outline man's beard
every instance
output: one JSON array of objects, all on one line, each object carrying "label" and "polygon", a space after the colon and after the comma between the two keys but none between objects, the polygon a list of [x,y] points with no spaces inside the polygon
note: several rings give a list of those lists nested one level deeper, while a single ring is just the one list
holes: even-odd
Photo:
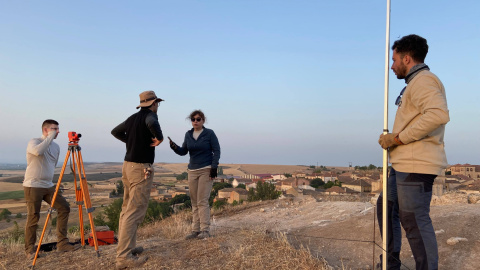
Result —
[{"label": "man's beard", "polygon": [[407,67],[404,65],[402,65],[399,69],[397,73],[396,72],[397,79],[405,79],[405,78],[407,74]]}]

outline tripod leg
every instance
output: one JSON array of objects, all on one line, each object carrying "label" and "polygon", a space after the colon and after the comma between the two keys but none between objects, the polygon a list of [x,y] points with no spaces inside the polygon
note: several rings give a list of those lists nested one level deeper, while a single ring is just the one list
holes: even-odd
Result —
[{"label": "tripod leg", "polygon": [[48,213],[46,219],[39,242],[37,248],[32,265],[32,269],[34,268],[38,254],[40,250],[43,239],[49,219],[50,218],[54,203],[58,194],[61,183],[62,177],[63,177],[67,162],[70,155],[71,151],[69,150],[66,155],[62,169],[58,179],[55,192],[51,201],[50,209],[46,212]]},{"label": "tripod leg", "polygon": [[[90,223],[95,248],[97,255],[98,258],[99,256],[98,245],[98,241],[96,235],[96,230],[94,224],[92,213],[95,210],[91,203],[88,188],[84,167],[82,156],[80,150],[78,150],[78,159],[77,163],[78,163],[80,183],[81,189],[83,193],[83,196],[85,205],[88,215]],[[83,172],[83,177],[82,179],[81,172]]]},{"label": "tripod leg", "polygon": [[[72,157],[71,161],[72,171],[74,179],[74,186],[75,190],[76,204],[78,208],[79,220],[79,232],[81,240],[81,247],[85,247],[84,225],[83,222],[83,213],[82,209],[83,203],[83,196],[80,187],[80,185],[77,185],[77,177],[76,172],[80,170],[80,169],[77,165],[78,156],[76,156],[76,152],[77,146],[73,146],[74,150],[72,153]],[[79,181],[80,183],[80,178]]]}]

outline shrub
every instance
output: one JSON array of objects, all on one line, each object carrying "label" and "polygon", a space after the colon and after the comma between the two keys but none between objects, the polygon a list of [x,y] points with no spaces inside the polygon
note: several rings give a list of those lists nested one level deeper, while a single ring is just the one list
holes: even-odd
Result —
[{"label": "shrub", "polygon": [[224,207],[224,206],[228,204],[225,200],[218,200],[214,202],[212,207],[217,210]]},{"label": "shrub", "polygon": [[148,224],[148,223],[163,219],[164,218],[169,216],[173,213],[173,209],[170,207],[170,203],[166,202],[159,202],[152,200],[150,200],[148,206],[146,214],[144,219],[142,223],[142,225]]},{"label": "shrub", "polygon": [[6,219],[8,223],[8,220],[9,218],[12,213],[7,209],[3,209],[1,213],[0,211],[0,220]]},{"label": "shrub", "polygon": [[248,193],[248,201],[268,200],[272,200],[276,199],[280,197],[281,193],[280,191],[277,191],[275,185],[271,183],[266,183],[259,181],[257,185],[256,189],[250,189]]},{"label": "shrub", "polygon": [[20,228],[17,222],[15,220],[14,223],[14,227],[12,231],[8,232],[7,236],[6,237],[2,239],[2,243],[7,244],[17,243],[24,242],[24,230]]},{"label": "shrub", "polygon": [[316,178],[312,180],[310,184],[311,187],[318,188],[321,186],[325,185],[325,182],[319,178]]}]

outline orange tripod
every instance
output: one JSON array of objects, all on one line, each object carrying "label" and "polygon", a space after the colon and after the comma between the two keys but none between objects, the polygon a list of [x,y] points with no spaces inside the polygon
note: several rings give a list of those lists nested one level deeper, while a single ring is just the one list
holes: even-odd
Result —
[{"label": "orange tripod", "polygon": [[[56,189],[52,199],[50,207],[47,212],[47,216],[32,265],[32,270],[35,265],[48,222],[51,215],[56,198],[60,188],[61,182],[69,158],[71,155],[70,163],[74,179],[76,202],[79,212],[79,216],[81,240],[82,247],[85,247],[85,240],[83,218],[82,205],[85,205],[86,211],[87,211],[94,241],[95,250],[98,258],[99,257],[98,244],[92,213],[95,210],[91,203],[88,188],[81,152],[81,148],[78,144],[79,138],[81,135],[74,132],[69,132],[69,136],[68,151],[66,155],[56,187]],[[79,185],[77,185],[77,178],[76,171],[78,171],[78,181]]]}]

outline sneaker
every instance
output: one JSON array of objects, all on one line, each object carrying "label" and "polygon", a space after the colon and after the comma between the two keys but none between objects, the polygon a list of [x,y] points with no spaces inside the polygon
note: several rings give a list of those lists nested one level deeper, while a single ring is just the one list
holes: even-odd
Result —
[{"label": "sneaker", "polygon": [[142,265],[146,262],[148,258],[146,257],[135,257],[131,258],[126,258],[116,262],[116,268],[117,270],[130,268],[137,267],[138,267]]},{"label": "sneaker", "polygon": [[81,245],[79,244],[72,244],[68,242],[61,242],[61,243],[57,245],[57,251],[60,252],[68,252],[75,251],[81,248]]},{"label": "sneaker", "polygon": [[205,239],[210,237],[210,235],[208,231],[203,231],[196,237],[199,239]]},{"label": "sneaker", "polygon": [[139,247],[136,247],[131,250],[131,254],[135,256],[140,255],[142,252],[143,254],[144,248],[141,246],[137,246]]},{"label": "sneaker", "polygon": [[188,240],[197,238],[197,237],[200,233],[201,232],[193,231],[185,237],[185,240]]}]

